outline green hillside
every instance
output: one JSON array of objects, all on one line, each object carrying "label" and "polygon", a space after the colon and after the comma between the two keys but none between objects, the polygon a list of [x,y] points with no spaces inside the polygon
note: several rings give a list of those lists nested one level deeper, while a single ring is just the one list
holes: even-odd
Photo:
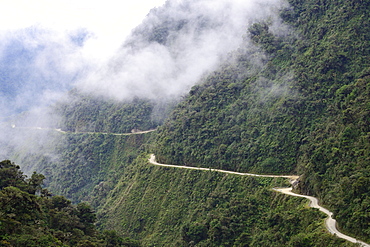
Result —
[{"label": "green hillside", "polygon": [[[99,190],[100,197],[104,196],[100,190],[103,186],[105,191],[109,191],[114,187],[115,181],[123,174],[125,166],[131,163],[142,151],[142,145],[149,140],[152,133],[128,135],[132,132],[143,130],[154,130],[164,116],[155,112],[153,103],[139,99],[129,103],[122,103],[80,94],[72,90],[69,103],[63,102],[59,103],[53,107],[55,115],[62,116],[55,121],[54,125],[47,128],[41,127],[35,127],[35,123],[29,123],[27,127],[22,126],[22,117],[16,122],[16,128],[7,127],[8,136],[14,136],[21,140],[14,145],[7,146],[11,150],[9,158],[21,166],[26,175],[36,171],[46,176],[45,185],[54,194],[62,194],[75,203],[87,200],[94,205],[95,189]],[[97,198],[97,204],[101,198]]]},{"label": "green hillside", "polygon": [[254,71],[240,79],[239,72],[253,68],[253,64],[243,61],[245,55],[238,53],[240,62],[221,69],[205,80],[203,84],[192,89],[188,98],[175,109],[170,118],[159,130],[155,152],[160,161],[164,163],[184,164],[263,173],[283,173],[292,172],[302,175],[299,187],[301,192],[319,196],[323,203],[335,212],[336,217],[344,231],[368,239],[370,229],[369,222],[369,170],[370,77],[369,72],[369,3],[353,1],[291,1],[292,7],[281,12],[285,22],[293,24],[300,37],[279,37],[270,32],[269,22],[254,24],[249,30],[249,35],[269,56],[262,69]]},{"label": "green hillside", "polygon": [[[370,1],[289,0],[290,6],[279,10],[281,21],[278,28],[274,19],[253,23],[240,35],[245,38],[242,46],[228,55],[230,60],[197,83],[176,107],[157,105],[151,101],[137,99],[130,103],[117,102],[71,92],[72,101],[54,106],[62,117],[57,127],[71,132],[61,133],[50,130],[53,142],[36,154],[26,148],[33,138],[23,143],[22,150],[13,150],[13,156],[19,164],[28,164],[28,171],[34,169],[47,175],[46,185],[52,193],[64,195],[74,202],[88,201],[96,211],[98,229],[114,230],[121,236],[137,240],[143,246],[357,246],[329,234],[324,225],[324,214],[307,206],[307,200],[283,195],[272,190],[276,186],[289,187],[285,179],[245,177],[208,171],[193,171],[152,166],[148,161],[149,154],[153,152],[161,163],[193,166],[265,174],[293,174],[301,176],[295,190],[299,193],[318,197],[321,204],[333,212],[342,232],[369,243],[370,237],[370,14]],[[170,46],[172,35],[191,22],[169,21],[164,7],[155,11],[165,14],[163,22],[137,28],[133,37]],[[144,134],[123,136],[113,134],[130,132],[134,129],[146,130],[154,128],[158,131]],[[212,27],[198,18],[196,24]]]},{"label": "green hillside", "polygon": [[61,152],[61,159],[53,166],[47,165],[47,171],[50,171],[52,175],[52,179],[48,180],[47,187],[56,194],[61,194],[66,196],[74,202],[87,201],[94,205],[99,204],[110,190],[114,188],[116,182],[125,172],[126,166],[132,163],[142,150],[140,146],[147,141],[151,134],[125,136],[119,136],[99,134],[94,135],[88,134],[67,134],[66,139],[67,143]]},{"label": "green hillside", "polygon": [[274,186],[287,186],[285,179],[257,178],[239,176],[206,171],[188,171],[181,169],[156,167],[147,163],[147,156],[142,156],[128,168],[116,187],[108,194],[109,198],[99,211],[99,219],[98,226],[110,229],[115,229],[125,236],[139,239],[143,246],[355,246],[327,233],[323,224],[324,215],[307,207],[305,200],[285,196],[270,190]]},{"label": "green hillside", "polygon": [[55,113],[62,116],[59,125],[63,130],[77,132],[94,132],[117,133],[129,133],[134,129],[143,130],[154,129],[162,120],[163,116],[157,116],[153,115],[154,103],[147,100],[136,99],[130,103],[111,100],[95,97],[91,95],[85,95],[73,89],[69,94],[69,101],[58,104],[55,108]]},{"label": "green hillside", "polygon": [[98,232],[94,224],[96,220],[96,216],[91,207],[85,203],[80,203],[77,205],[72,205],[70,201],[61,196],[52,196],[45,188],[43,190],[41,186],[45,177],[41,174],[33,173],[31,177],[27,178],[23,173],[18,166],[8,160],[0,162],[0,246],[16,247],[47,246],[92,246],[138,246],[137,242],[129,239],[124,239],[120,237],[113,231]]}]

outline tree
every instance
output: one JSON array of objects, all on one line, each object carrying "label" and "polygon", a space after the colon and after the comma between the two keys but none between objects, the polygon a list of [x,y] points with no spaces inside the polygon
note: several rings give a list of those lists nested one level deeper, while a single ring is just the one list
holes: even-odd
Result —
[{"label": "tree", "polygon": [[41,174],[36,174],[38,173],[34,172],[31,177],[31,178],[27,180],[29,187],[29,193],[34,194],[35,194],[42,191],[42,187],[45,176]]},{"label": "tree", "polygon": [[24,180],[26,176],[20,171],[20,167],[16,165],[9,160],[5,160],[1,162],[0,163],[0,189],[10,186],[18,187],[19,188],[24,189],[28,186],[27,185]]}]

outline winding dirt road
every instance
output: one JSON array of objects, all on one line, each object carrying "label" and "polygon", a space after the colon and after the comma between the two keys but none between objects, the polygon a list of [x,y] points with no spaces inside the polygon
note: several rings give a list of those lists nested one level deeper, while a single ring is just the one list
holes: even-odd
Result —
[{"label": "winding dirt road", "polygon": [[287,178],[293,181],[297,180],[299,177],[300,176],[292,175],[266,175],[247,173],[243,173],[230,171],[217,169],[207,168],[196,167],[186,166],[173,165],[165,164],[161,164],[156,162],[155,159],[155,155],[153,154],[151,154],[149,161],[150,163],[154,165],[168,167],[172,167],[186,169],[198,170],[213,171],[220,172],[224,173],[231,174],[246,176],[266,177],[277,178]]},{"label": "winding dirt road", "polygon": [[349,236],[339,232],[336,226],[337,224],[336,220],[332,218],[333,213],[328,210],[325,208],[321,207],[318,203],[318,199],[314,197],[305,195],[297,194],[292,192],[292,188],[273,188],[273,190],[289,195],[293,196],[306,198],[310,200],[310,204],[309,205],[310,207],[319,209],[319,210],[329,216],[326,218],[325,223],[327,229],[330,233],[335,235],[340,238],[344,239],[353,243],[357,243],[361,245],[362,246],[370,247],[370,245],[366,243]]},{"label": "winding dirt road", "polygon": [[[310,200],[310,207],[319,209],[322,212],[329,216],[325,221],[325,224],[328,231],[338,237],[354,243],[360,244],[360,246],[370,247],[370,245],[366,243],[344,234],[338,231],[336,224],[336,220],[332,218],[333,213],[325,208],[321,207],[318,203],[318,199],[314,197],[298,194],[292,192],[292,188],[273,188],[273,190],[289,195],[293,196],[306,198]],[[176,168],[197,170],[212,171],[220,172],[229,174],[233,174],[245,176],[265,177],[280,178],[286,178],[290,179],[290,182],[293,183],[299,178],[299,176],[293,175],[264,175],[248,173],[243,173],[223,170],[217,169],[205,168],[185,166],[163,164],[156,162],[154,154],[151,154],[149,160],[151,164],[164,167],[172,167]]]},{"label": "winding dirt road", "polygon": [[61,129],[48,128],[36,127],[18,127],[14,125],[12,125],[12,128],[23,129],[45,130],[50,130],[59,132],[65,134],[99,134],[108,135],[125,136],[132,135],[143,134],[151,132],[156,131],[156,129],[152,129],[144,131],[139,131],[127,133],[118,133],[100,132],[83,132],[78,131],[74,132],[70,131],[64,131]]},{"label": "winding dirt road", "polygon": [[77,132],[64,131],[60,129],[52,129],[61,133],[65,133],[80,134],[97,134],[110,135],[123,136],[134,135],[143,134],[155,131],[157,129],[153,129],[144,131],[140,131],[128,133],[118,133],[100,132],[81,132],[77,131]]}]

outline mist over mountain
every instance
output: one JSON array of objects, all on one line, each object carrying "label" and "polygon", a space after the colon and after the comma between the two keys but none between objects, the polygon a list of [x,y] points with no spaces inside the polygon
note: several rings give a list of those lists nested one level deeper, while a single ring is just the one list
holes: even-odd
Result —
[{"label": "mist over mountain", "polygon": [[89,40],[94,38],[93,33],[83,29],[61,34],[38,26],[31,27],[13,32],[3,32],[1,38],[1,76],[2,114],[23,111],[42,105],[47,105],[54,101],[71,88],[76,88],[84,92],[120,100],[131,100],[136,97],[148,99],[169,98],[176,98],[187,93],[191,87],[198,82],[200,78],[216,68],[226,60],[230,52],[238,48],[242,42],[250,42],[242,38],[243,34],[250,24],[268,17],[274,22],[279,23],[276,10],[287,5],[284,1],[219,1],[168,1],[164,6],[153,9],[138,27],[134,29],[117,53],[105,65],[83,54],[85,47],[89,45]]},{"label": "mist over mountain", "polygon": [[45,30],[38,27],[32,27],[20,30],[13,32],[4,32],[1,38],[2,43],[0,59],[0,91],[2,102],[1,108],[2,108],[1,116],[18,113],[29,110],[35,107],[46,106],[55,101],[72,88],[73,82],[82,75],[84,69],[89,66],[75,53],[81,46],[87,35],[84,30],[80,30],[69,36],[63,36],[51,30]]},{"label": "mist over mountain", "polygon": [[[113,55],[98,56],[90,52],[95,34],[86,28],[59,33],[40,28],[28,29],[10,34],[1,45],[3,82],[8,82],[14,79],[15,83],[3,83],[1,87],[3,95],[0,140],[0,158],[14,160],[27,175],[35,170],[46,175],[45,186],[51,193],[64,195],[74,203],[89,202],[97,213],[96,228],[103,230],[115,230],[119,236],[133,239],[136,246],[358,246],[358,240],[369,242],[370,155],[370,45],[370,14],[368,1],[346,0],[327,1],[319,0],[256,1],[233,0],[169,0],[162,6],[151,10],[141,24],[134,28]],[[333,214],[339,230],[352,238],[341,239],[324,224],[326,215],[307,206],[306,199],[278,193],[273,187],[290,187],[280,191],[293,190],[296,194],[313,196]],[[82,237],[80,228],[76,225],[67,230],[71,240]],[[0,207],[0,220],[15,218]],[[39,229],[39,221],[24,222],[33,229]],[[0,226],[0,241],[9,239]],[[0,189],[0,204],[8,198]],[[64,234],[56,231],[50,234],[58,238]]]},{"label": "mist over mountain", "polygon": [[[92,131],[112,130],[112,127],[92,127],[97,126],[95,118],[74,117],[76,127],[72,127],[72,121],[65,127],[63,119],[65,112],[60,117],[59,105],[65,105],[64,109],[75,111],[74,116],[83,116],[85,112],[91,112],[91,106],[86,105],[72,110],[72,105],[84,105],[75,102],[85,97],[96,98],[95,104],[112,104],[131,103],[137,99],[148,101],[153,105],[152,111],[148,113],[153,122],[161,122],[168,114],[170,109],[188,93],[191,87],[197,84],[210,73],[226,62],[233,63],[234,59],[232,53],[242,46],[244,51],[257,49],[245,34],[248,28],[254,23],[269,18],[277,34],[282,35],[290,32],[288,26],[282,24],[277,11],[289,5],[284,1],[226,1],[222,0],[212,1],[188,1],[169,1],[162,6],[151,10],[141,24],[133,30],[113,57],[99,61],[92,55],[86,54],[86,50],[94,36],[89,30],[83,29],[60,33],[37,26],[31,27],[14,32],[6,32],[2,34],[1,65],[1,116],[6,122],[8,128],[12,123],[18,126],[81,129]],[[19,137],[14,133],[9,137],[4,133],[2,139],[9,143],[18,143]],[[262,55],[247,58],[258,67],[262,65]],[[76,98],[68,93],[72,89],[82,96]],[[94,108],[102,117],[104,108]],[[28,112],[17,117],[6,118],[26,111]],[[110,119],[109,113],[105,113],[105,119]],[[131,124],[124,129],[135,128]]]},{"label": "mist over mountain", "polygon": [[199,80],[228,59],[229,53],[239,48],[243,42],[253,46],[243,36],[249,26],[253,23],[266,18],[270,18],[272,22],[280,22],[276,10],[287,5],[284,1],[228,1],[218,0],[216,1],[168,1],[163,7],[152,10],[139,26],[135,28],[115,57],[105,66],[92,73],[84,80],[77,83],[77,87],[84,91],[107,97],[111,97],[121,100],[131,99],[135,97],[150,99],[167,98],[177,98],[187,93]]}]

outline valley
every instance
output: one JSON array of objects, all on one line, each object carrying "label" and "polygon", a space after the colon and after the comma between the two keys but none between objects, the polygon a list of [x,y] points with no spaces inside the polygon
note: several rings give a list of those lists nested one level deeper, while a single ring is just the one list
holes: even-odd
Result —
[{"label": "valley", "polygon": [[[101,64],[77,58],[94,36],[87,31],[75,31],[84,38],[75,44],[71,33],[59,41],[57,35],[50,44],[45,40],[52,34],[32,28],[17,32],[4,46],[2,59],[4,70],[1,76],[0,156],[1,160],[0,217],[0,246],[37,246],[43,241],[51,246],[114,246],[237,247],[241,246],[262,247],[342,247],[369,246],[370,238],[370,77],[370,2],[359,0],[256,0],[245,1],[213,0],[169,0],[162,6],[152,9],[121,45],[114,55]],[[17,203],[10,203],[13,195]]]}]

